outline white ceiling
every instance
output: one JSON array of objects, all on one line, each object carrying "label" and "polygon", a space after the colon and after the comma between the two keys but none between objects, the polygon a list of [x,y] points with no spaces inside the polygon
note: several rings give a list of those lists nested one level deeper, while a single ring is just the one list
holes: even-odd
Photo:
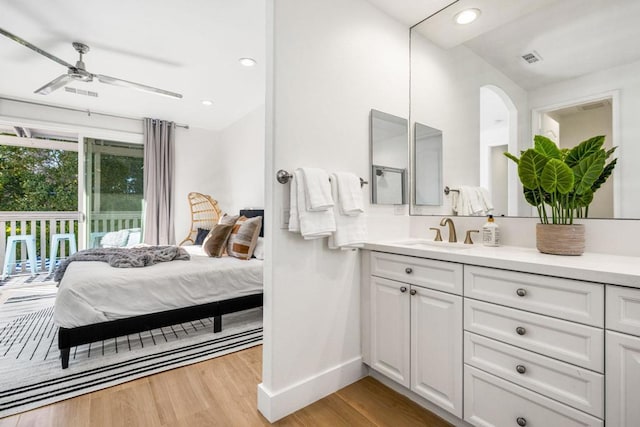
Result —
[{"label": "white ceiling", "polygon": [[448,5],[459,0],[368,0],[368,2],[376,6],[387,14],[409,27],[414,25]]},{"label": "white ceiling", "polygon": [[[89,83],[73,82],[70,87],[99,92],[97,99],[65,92],[64,87],[46,96],[32,92],[67,71],[64,67],[5,37],[0,35],[0,95],[54,104],[138,117],[151,117],[171,120],[191,126],[217,130],[226,127],[264,103],[265,91],[265,0],[190,0],[186,2],[163,0],[112,0],[105,2],[81,0],[0,0],[0,27],[71,63],[75,63],[77,55],[70,42],[78,41],[88,44],[92,50],[83,58],[89,71],[182,93],[185,98],[178,100],[96,82]],[[253,57],[258,65],[250,69],[237,63],[239,57]],[[207,108],[200,103],[206,98],[215,103]]]}]

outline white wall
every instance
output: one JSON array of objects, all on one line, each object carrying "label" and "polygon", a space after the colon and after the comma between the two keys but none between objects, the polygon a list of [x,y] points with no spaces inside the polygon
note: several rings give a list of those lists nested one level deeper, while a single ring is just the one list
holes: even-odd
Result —
[{"label": "white wall", "polygon": [[187,202],[188,192],[198,192],[210,195],[219,202],[222,212],[237,213],[240,209],[249,207],[264,208],[264,143],[265,137],[264,106],[261,106],[226,128],[218,132],[197,128],[184,129],[178,128],[176,133],[175,212],[175,221],[176,239],[178,243],[185,237],[190,229],[190,211]]},{"label": "white wall", "polygon": [[[259,388],[258,407],[269,420],[274,421],[361,377],[359,290],[360,271],[358,251],[330,251],[325,241],[305,241],[299,236],[279,228],[278,221],[289,186],[276,183],[275,172],[279,169],[292,170],[305,166],[321,167],[331,171],[344,170],[369,178],[369,112],[372,108],[402,117],[408,117],[408,30],[363,0],[274,0],[268,3],[269,41],[268,56],[274,61],[269,71],[267,98],[266,210],[274,214],[266,222],[267,235],[271,236],[266,245],[263,366],[263,381]],[[366,207],[370,214],[371,235],[381,238],[395,232],[404,234],[408,232],[408,216],[391,216],[393,208]]]}]

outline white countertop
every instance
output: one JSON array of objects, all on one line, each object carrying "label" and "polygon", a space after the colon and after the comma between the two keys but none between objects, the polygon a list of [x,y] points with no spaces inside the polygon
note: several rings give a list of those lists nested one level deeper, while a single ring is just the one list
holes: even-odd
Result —
[{"label": "white countertop", "polygon": [[563,256],[543,254],[532,248],[511,246],[487,247],[480,244],[473,244],[469,249],[455,250],[436,247],[414,246],[391,241],[366,242],[363,249],[468,264],[554,276],[607,284],[614,284],[632,287],[640,288],[640,257],[623,256],[597,253],[585,253],[580,256]]}]

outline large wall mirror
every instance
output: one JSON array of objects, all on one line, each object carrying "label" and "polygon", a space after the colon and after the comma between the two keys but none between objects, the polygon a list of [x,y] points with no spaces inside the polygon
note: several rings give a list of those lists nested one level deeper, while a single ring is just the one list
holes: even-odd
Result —
[{"label": "large wall mirror", "polygon": [[371,200],[373,204],[382,204],[399,205],[407,203],[408,163],[408,123],[406,119],[376,110],[371,110],[370,119],[370,156],[371,176],[370,180],[372,193]]},{"label": "large wall mirror", "polygon": [[[536,216],[524,200],[515,165],[502,154],[506,151],[516,154],[532,146],[533,134],[544,134],[562,147],[571,147],[594,135],[606,135],[606,147],[618,146],[616,170],[603,188],[597,192],[589,214],[589,218],[640,218],[640,70],[640,0],[458,0],[411,28],[411,124],[425,123],[443,133],[441,183],[434,175],[430,185],[454,190],[464,185],[487,189],[496,216]],[[424,203],[418,192],[418,181],[424,181],[425,168],[434,168],[418,161],[419,146],[413,148],[411,214],[452,215],[452,197],[442,194],[442,203]],[[470,8],[479,9],[478,20],[465,25],[457,24],[453,18],[461,11]]]}]

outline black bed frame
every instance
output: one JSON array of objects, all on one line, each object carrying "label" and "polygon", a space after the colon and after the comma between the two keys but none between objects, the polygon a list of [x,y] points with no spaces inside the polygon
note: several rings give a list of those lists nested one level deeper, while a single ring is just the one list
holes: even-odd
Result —
[{"label": "black bed frame", "polygon": [[59,327],[58,338],[58,346],[61,353],[62,369],[68,368],[70,351],[71,347],[75,346],[146,331],[154,329],[209,317],[213,317],[214,321],[213,333],[222,331],[222,315],[263,306],[263,294],[259,293],[225,300],[149,314],[136,316],[128,318],[71,328]]}]

